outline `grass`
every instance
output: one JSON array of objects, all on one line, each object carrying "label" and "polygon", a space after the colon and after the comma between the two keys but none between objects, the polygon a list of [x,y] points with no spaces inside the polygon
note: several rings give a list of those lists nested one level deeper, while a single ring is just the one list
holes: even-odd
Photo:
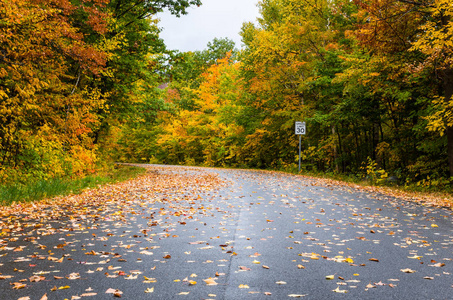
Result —
[{"label": "grass", "polygon": [[8,206],[15,202],[28,202],[72,194],[77,194],[88,188],[95,188],[101,185],[123,181],[137,176],[146,172],[146,169],[137,167],[117,165],[113,171],[103,174],[92,175],[85,177],[71,180],[56,178],[48,180],[42,180],[25,184],[13,184],[0,186],[0,205]]}]

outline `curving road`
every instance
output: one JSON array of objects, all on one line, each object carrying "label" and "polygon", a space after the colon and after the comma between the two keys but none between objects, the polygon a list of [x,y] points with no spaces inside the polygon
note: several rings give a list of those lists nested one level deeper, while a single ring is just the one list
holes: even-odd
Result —
[{"label": "curving road", "polygon": [[382,195],[299,176],[270,172],[155,166],[149,166],[150,173],[133,181],[42,204],[16,206],[11,209],[3,208],[0,220],[2,227],[0,239],[0,299],[156,299],[453,299],[453,227],[451,210],[424,206]]}]

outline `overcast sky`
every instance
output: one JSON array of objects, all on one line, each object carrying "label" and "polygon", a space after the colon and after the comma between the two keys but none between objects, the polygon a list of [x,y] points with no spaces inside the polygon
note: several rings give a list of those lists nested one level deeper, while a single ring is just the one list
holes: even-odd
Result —
[{"label": "overcast sky", "polygon": [[259,15],[259,11],[257,6],[258,0],[202,0],[203,5],[199,7],[189,7],[187,15],[183,15],[179,18],[167,12],[157,16],[161,19],[159,26],[163,29],[160,35],[164,40],[169,50],[179,50],[182,52],[200,50],[206,49],[206,44],[216,38],[223,38],[227,37],[235,42],[237,48],[241,48],[241,38],[239,34],[242,26],[243,22],[255,22]]}]

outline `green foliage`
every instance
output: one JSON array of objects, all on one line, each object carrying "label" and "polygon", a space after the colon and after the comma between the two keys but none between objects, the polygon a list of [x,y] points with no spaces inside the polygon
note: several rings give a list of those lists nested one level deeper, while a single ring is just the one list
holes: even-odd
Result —
[{"label": "green foliage", "polygon": [[370,181],[373,184],[381,184],[385,183],[388,177],[388,173],[384,170],[378,167],[378,164],[373,160],[369,157],[368,157],[366,165],[362,168],[365,170],[366,175],[366,179]]},{"label": "green foliage", "polygon": [[[278,169],[293,171],[298,167],[295,159],[298,143],[293,127],[295,121],[307,121],[308,133],[302,140],[302,169],[306,172],[324,172],[338,176],[350,176],[357,180],[364,176],[375,184],[387,184],[387,178],[391,175],[401,180],[409,178],[410,183],[437,178],[428,182],[444,182],[448,172],[445,136],[438,139],[450,125],[450,103],[438,95],[439,85],[431,80],[434,67],[428,63],[422,67],[417,64],[432,54],[425,46],[427,39],[415,44],[413,49],[397,39],[397,35],[377,19],[374,24],[362,23],[372,12],[376,18],[389,17],[392,22],[397,22],[393,15],[406,10],[408,4],[388,3],[392,9],[379,16],[379,2],[355,3],[344,1],[311,0],[303,2],[292,0],[266,0],[259,3],[261,14],[258,24],[245,23],[241,33],[246,47],[227,62],[218,60],[225,51],[216,51],[212,48],[227,49],[215,41],[204,51],[192,53],[176,53],[169,62],[170,85],[163,97],[168,106],[158,114],[156,121],[147,131],[156,148],[150,147],[146,158],[168,163],[220,166],[241,166]],[[396,23],[395,30],[416,30],[423,21],[415,11],[413,20],[404,17],[408,27]],[[371,40],[373,29],[390,38],[385,41]],[[400,36],[410,38],[407,31]]]},{"label": "green foliage", "polygon": [[134,116],[140,114],[140,122],[153,122],[162,103],[159,99],[157,87],[164,79],[160,70],[162,66],[157,55],[166,52],[164,43],[159,37],[159,30],[155,13],[167,9],[177,16],[186,13],[189,6],[202,4],[199,0],[167,0],[149,1],[99,0],[73,1],[8,0],[0,2],[0,179],[2,183],[19,184],[30,181],[82,177],[92,174],[101,166],[106,166],[100,160],[112,159],[118,128],[125,124],[136,130]]},{"label": "green foliage", "polygon": [[407,1],[283,0],[263,0],[259,2],[261,16],[257,23],[244,23],[241,34],[246,48],[239,51],[230,39],[215,39],[202,51],[188,52],[168,51],[159,36],[160,30],[154,13],[167,9],[176,15],[185,14],[189,5],[201,5],[199,0],[113,1],[89,0],[83,2],[6,0],[0,3],[0,180],[13,186],[62,179],[56,186],[64,185],[65,180],[84,177],[104,168],[112,161],[268,168],[296,171],[298,140],[294,133],[294,121],[306,121],[308,133],[302,139],[302,169],[306,172],[322,172],[356,179],[366,175],[374,184],[385,184],[387,176],[395,176],[410,186],[433,188],[447,186],[453,173],[453,83],[451,30],[453,12],[449,0],[438,0],[435,6]]},{"label": "green foliage", "polygon": [[18,183],[0,186],[0,205],[10,205],[13,203],[26,202],[67,195],[72,194],[77,194],[88,188],[95,188],[103,184],[111,183],[128,180],[128,179],[133,178],[145,172],[146,169],[137,167],[123,166],[117,166],[114,170],[98,175],[90,175],[83,178],[78,178],[73,180],[57,178],[52,178],[45,180],[38,180],[22,184]]}]

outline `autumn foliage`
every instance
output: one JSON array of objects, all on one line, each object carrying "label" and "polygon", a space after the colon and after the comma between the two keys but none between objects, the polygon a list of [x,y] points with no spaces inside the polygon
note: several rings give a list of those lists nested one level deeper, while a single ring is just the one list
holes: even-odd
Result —
[{"label": "autumn foliage", "polygon": [[[138,97],[148,97],[141,89],[143,85],[138,85],[136,77],[147,79],[152,78],[146,72],[150,53],[163,51],[165,45],[157,38],[159,30],[151,16],[167,7],[176,14],[185,13],[185,9],[192,4],[199,4],[199,0],[185,1],[161,1],[133,3],[119,0],[85,0],[81,1],[59,0],[45,1],[37,0],[17,1],[7,0],[0,3],[0,177],[1,183],[24,182],[57,177],[77,177],[92,173],[98,168],[103,149],[109,143],[110,127],[123,119],[119,112],[127,103],[136,102]],[[127,76],[131,81],[122,80]]]},{"label": "autumn foliage", "polygon": [[215,39],[202,51],[188,52],[168,51],[159,36],[159,26],[154,14],[166,7],[178,15],[184,12],[189,5],[200,5],[199,1],[176,1],[132,2],[119,0],[49,1],[9,1],[0,2],[0,118],[0,176],[3,182],[30,179],[85,175],[99,168],[99,164],[110,160],[215,166],[252,167],[297,170],[298,139],[294,133],[294,121],[307,122],[307,135],[302,138],[302,168],[309,171],[352,174],[381,184],[389,176],[401,183],[417,183],[423,186],[447,186],[453,171],[453,134],[452,5],[448,0],[415,1],[339,0],[264,0],[259,2],[261,16],[256,23],[244,23],[241,33],[244,47],[238,51],[229,39]]},{"label": "autumn foliage", "polygon": [[[153,124],[147,129],[149,145],[141,144],[136,151],[143,154],[135,160],[183,164],[201,164],[209,166],[237,166],[297,170],[298,139],[294,133],[294,121],[306,121],[308,134],[302,138],[302,166],[304,170],[351,174],[380,183],[391,177],[401,183],[416,183],[422,186],[448,186],[453,164],[453,144],[451,108],[452,83],[451,4],[447,1],[380,1],[266,0],[259,3],[261,15],[257,23],[244,23],[241,34],[245,48],[215,62],[204,60],[212,66],[208,68],[193,62],[199,53],[185,53],[177,59],[170,60],[172,76],[164,97],[166,106],[161,108]],[[216,53],[212,47],[207,52]]]}]

